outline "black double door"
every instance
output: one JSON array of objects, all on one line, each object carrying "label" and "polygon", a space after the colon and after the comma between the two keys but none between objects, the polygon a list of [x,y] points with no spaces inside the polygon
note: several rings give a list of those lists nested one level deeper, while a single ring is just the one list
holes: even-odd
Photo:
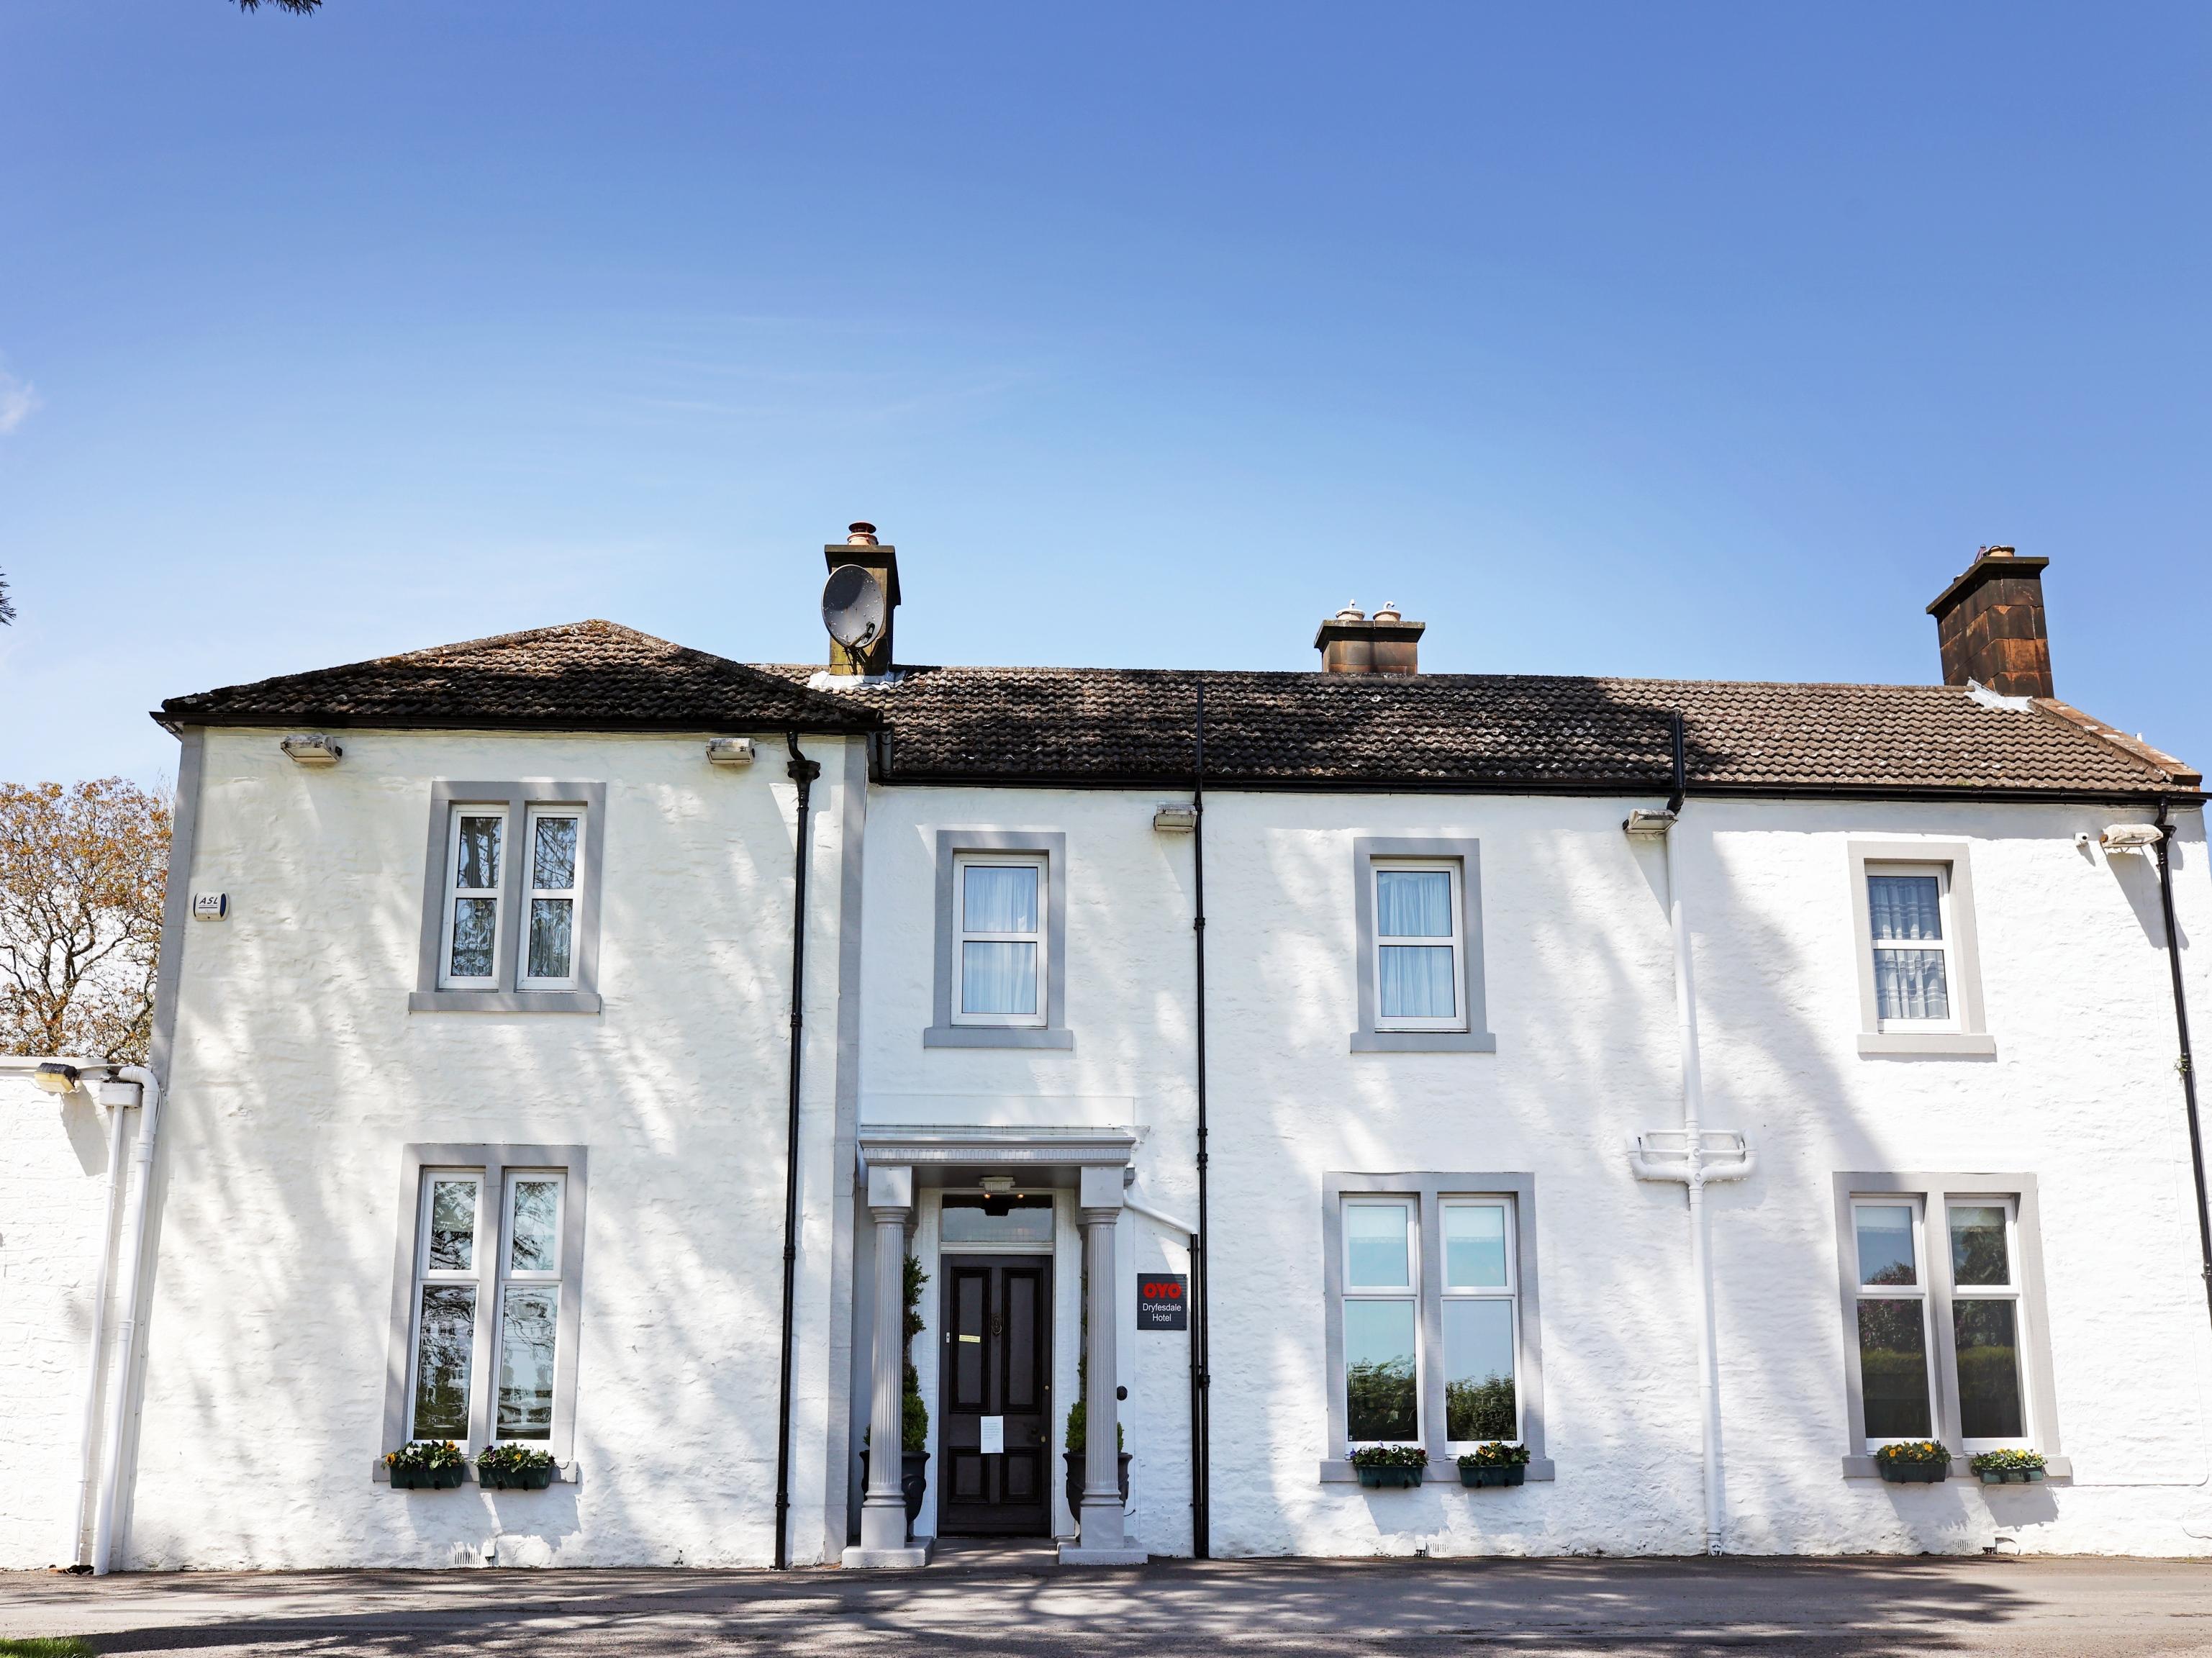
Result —
[{"label": "black double door", "polygon": [[947,1255],[941,1261],[944,1340],[941,1357],[940,1443],[945,1461],[939,1497],[940,1534],[1049,1534],[1052,1461],[1050,1389],[1051,1277],[1048,1256]]}]

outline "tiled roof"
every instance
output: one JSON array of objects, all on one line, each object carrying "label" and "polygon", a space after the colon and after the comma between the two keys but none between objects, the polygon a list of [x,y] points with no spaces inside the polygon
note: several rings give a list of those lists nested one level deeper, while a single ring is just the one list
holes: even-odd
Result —
[{"label": "tiled roof", "polygon": [[[1218,783],[1601,791],[1663,789],[1671,774],[1670,711],[1683,714],[1689,781],[1707,789],[2145,794],[2197,786],[2196,773],[2051,701],[2016,708],[1954,687],[1738,683],[1516,675],[1330,676],[1316,672],[1203,672],[1030,668],[917,667],[892,678],[830,692],[880,711],[890,727],[884,774],[890,780],[1183,781],[1193,771],[1195,689],[1206,686],[1207,776]],[[795,680],[818,671],[781,666]]]},{"label": "tiled roof", "polygon": [[878,765],[888,781],[1180,785],[1192,775],[1196,689],[1206,686],[1207,774],[1212,781],[1283,786],[1625,792],[1664,790],[1670,777],[1669,714],[1683,714],[1689,782],[1705,790],[2141,796],[2197,789],[2202,779],[2179,762],[2051,699],[2021,706],[1952,687],[1640,680],[1528,675],[1331,676],[1316,673],[908,666],[884,681],[830,682],[812,666],[744,665],[598,620],[458,644],[170,699],[156,716],[169,724],[844,732],[887,728]]},{"label": "tiled roof", "polygon": [[155,717],[166,723],[470,727],[519,726],[566,729],[669,727],[745,731],[781,728],[821,732],[867,729],[878,722],[866,708],[809,690],[783,677],[604,621],[591,620],[428,649],[168,699]]}]

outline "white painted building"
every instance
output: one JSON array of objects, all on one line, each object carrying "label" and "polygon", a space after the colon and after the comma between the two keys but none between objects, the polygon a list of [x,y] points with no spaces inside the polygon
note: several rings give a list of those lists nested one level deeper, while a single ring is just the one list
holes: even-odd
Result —
[{"label": "white painted building", "polygon": [[[0,1565],[766,1564],[789,1562],[908,1564],[963,1531],[1059,1535],[1075,1560],[1171,1555],[1893,1551],[2212,1552],[2212,1333],[2177,1025],[2177,981],[2202,1010],[2212,909],[2198,774],[2051,698],[2037,561],[1988,552],[1938,601],[1947,687],[1778,686],[1416,673],[1419,627],[1387,611],[1323,624],[1323,673],[890,668],[896,556],[861,526],[829,554],[842,620],[829,671],[747,667],[593,622],[173,699],[161,714],[185,745],[150,1108],[89,1063],[64,1094],[0,1071]],[[560,1473],[544,1491],[395,1489],[380,1457],[414,1438],[549,1450]],[[911,1357],[927,1422],[926,1484],[911,1527],[890,1468],[868,1498],[858,1451],[900,1430],[902,1259],[927,1272]],[[1370,1489],[1346,1458],[1365,1445],[1424,1447],[1422,1485]],[[1957,1459],[1937,1483],[1877,1478],[1875,1448],[1932,1438]],[[1455,1462],[1484,1443],[1526,1447],[1523,1484],[1470,1489]],[[1985,1487],[1964,1459],[2006,1447],[2042,1453],[2047,1479]],[[1070,1507],[1066,1418],[1089,1383],[1089,1448]],[[1129,1460],[1125,1501],[1103,1424],[1117,1418]],[[149,1184],[128,1160],[155,1119]]]}]

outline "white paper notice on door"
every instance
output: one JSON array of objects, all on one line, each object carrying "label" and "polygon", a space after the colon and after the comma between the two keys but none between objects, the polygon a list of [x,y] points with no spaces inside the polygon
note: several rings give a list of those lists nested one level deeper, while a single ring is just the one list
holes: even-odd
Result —
[{"label": "white paper notice on door", "polygon": [[981,1440],[980,1450],[984,1455],[1004,1454],[1004,1416],[984,1416],[980,1418]]}]

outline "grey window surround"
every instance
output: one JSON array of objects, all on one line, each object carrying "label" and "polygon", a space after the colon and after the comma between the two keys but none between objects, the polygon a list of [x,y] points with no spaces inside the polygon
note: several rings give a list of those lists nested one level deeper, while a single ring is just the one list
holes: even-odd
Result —
[{"label": "grey window surround", "polygon": [[[432,786],[416,989],[409,997],[410,1012],[548,1013],[599,1014],[604,1004],[596,987],[605,797],[605,782],[528,780],[504,781],[437,781]],[[569,990],[516,990],[517,973],[524,924],[523,884],[527,853],[511,839],[499,890],[506,919],[497,967],[498,990],[441,988],[439,984],[448,837],[453,807],[458,805],[505,805],[511,823],[520,823],[531,805],[564,805],[584,808],[584,848],[574,925],[575,988]]]},{"label": "grey window surround", "polygon": [[[1066,835],[1062,832],[942,829],[936,835],[935,908],[935,963],[933,1022],[921,1035],[924,1048],[1073,1049],[1075,1038],[1066,1022]],[[1006,1027],[953,1023],[952,1002],[957,981],[954,920],[954,863],[960,853],[1006,851],[1042,853],[1046,860],[1046,1023],[1042,1026]]]},{"label": "grey window surround", "polygon": [[[387,1450],[405,1442],[412,1364],[416,1270],[423,1172],[441,1169],[483,1171],[486,1192],[497,1194],[498,1234],[490,1250],[478,1249],[480,1286],[496,1286],[498,1249],[504,1241],[505,1173],[511,1169],[559,1169],[565,1172],[553,1422],[546,1448],[561,1466],[560,1479],[573,1483],[577,1477],[573,1452],[589,1152],[582,1145],[411,1144],[403,1146],[388,1342],[383,1437]],[[498,1315],[495,1300],[488,1317],[483,1312],[487,1298],[480,1289],[471,1373],[474,1379],[469,1445],[472,1451],[491,1442]],[[373,1466],[372,1481],[389,1485],[389,1472],[380,1455]],[[465,1479],[477,1478],[471,1460]]]},{"label": "grey window surround", "polygon": [[[1923,1057],[1993,1058],[1996,1052],[1995,1039],[1987,1031],[1981,987],[1968,841],[1951,840],[1879,841],[1853,838],[1846,845],[1851,888],[1860,1012],[1856,1048],[1863,1057]],[[1875,977],[1867,865],[1870,863],[1944,864],[1949,870],[1950,948],[1947,953],[1959,1004],[1959,1029],[1953,1031],[1881,1030]]]},{"label": "grey window surround", "polygon": [[[1350,1036],[1350,1051],[1356,1053],[1496,1053],[1497,1039],[1487,1029],[1478,840],[1452,838],[1362,836],[1354,840],[1358,1027]],[[1376,860],[1400,858],[1456,861],[1461,865],[1462,928],[1467,1027],[1464,1030],[1378,1031],[1375,958],[1376,934],[1372,865]]]},{"label": "grey window surround", "polygon": [[[1553,1481],[1556,1467],[1546,1451],[1534,1173],[1463,1172],[1329,1173],[1324,1176],[1322,1229],[1329,1447],[1347,1444],[1347,1423],[1343,1393],[1342,1213],[1345,1197],[1372,1194],[1414,1198],[1419,1209],[1420,1414],[1425,1426],[1444,1422],[1442,1328],[1442,1262],[1441,1201],[1451,1197],[1509,1196],[1514,1199],[1519,1290],[1520,1373],[1515,1379],[1522,1408],[1522,1442],[1530,1452],[1525,1480]],[[1317,1476],[1325,1484],[1357,1483],[1357,1472],[1345,1457],[1324,1455]],[[1431,1452],[1428,1467],[1432,1474],[1456,1474],[1455,1461]]]},{"label": "grey window surround", "polygon": [[1936,1440],[1952,1449],[1954,1475],[1969,1472],[1956,1418],[1957,1381],[1952,1330],[1950,1271],[1933,1267],[1938,1259],[1948,1263],[1950,1246],[1945,1204],[1950,1197],[2012,1196],[2017,1206],[2021,1357],[2028,1394],[2030,1440],[2045,1457],[2050,1478],[2071,1479],[2072,1464],[2063,1455],[2055,1405],[2055,1379],[2051,1358],[2036,1176],[2031,1174],[1851,1171],[1834,1174],[1838,1275],[1843,1325],[1848,1441],[1841,1462],[1844,1478],[1878,1479],[1875,1459],[1865,1451],[1864,1399],[1857,1331],[1857,1247],[1852,1213],[1854,1198],[1905,1196],[1922,1199],[1923,1212],[1919,1242],[1926,1283],[1929,1335],[1936,1363],[1930,1414]]}]

